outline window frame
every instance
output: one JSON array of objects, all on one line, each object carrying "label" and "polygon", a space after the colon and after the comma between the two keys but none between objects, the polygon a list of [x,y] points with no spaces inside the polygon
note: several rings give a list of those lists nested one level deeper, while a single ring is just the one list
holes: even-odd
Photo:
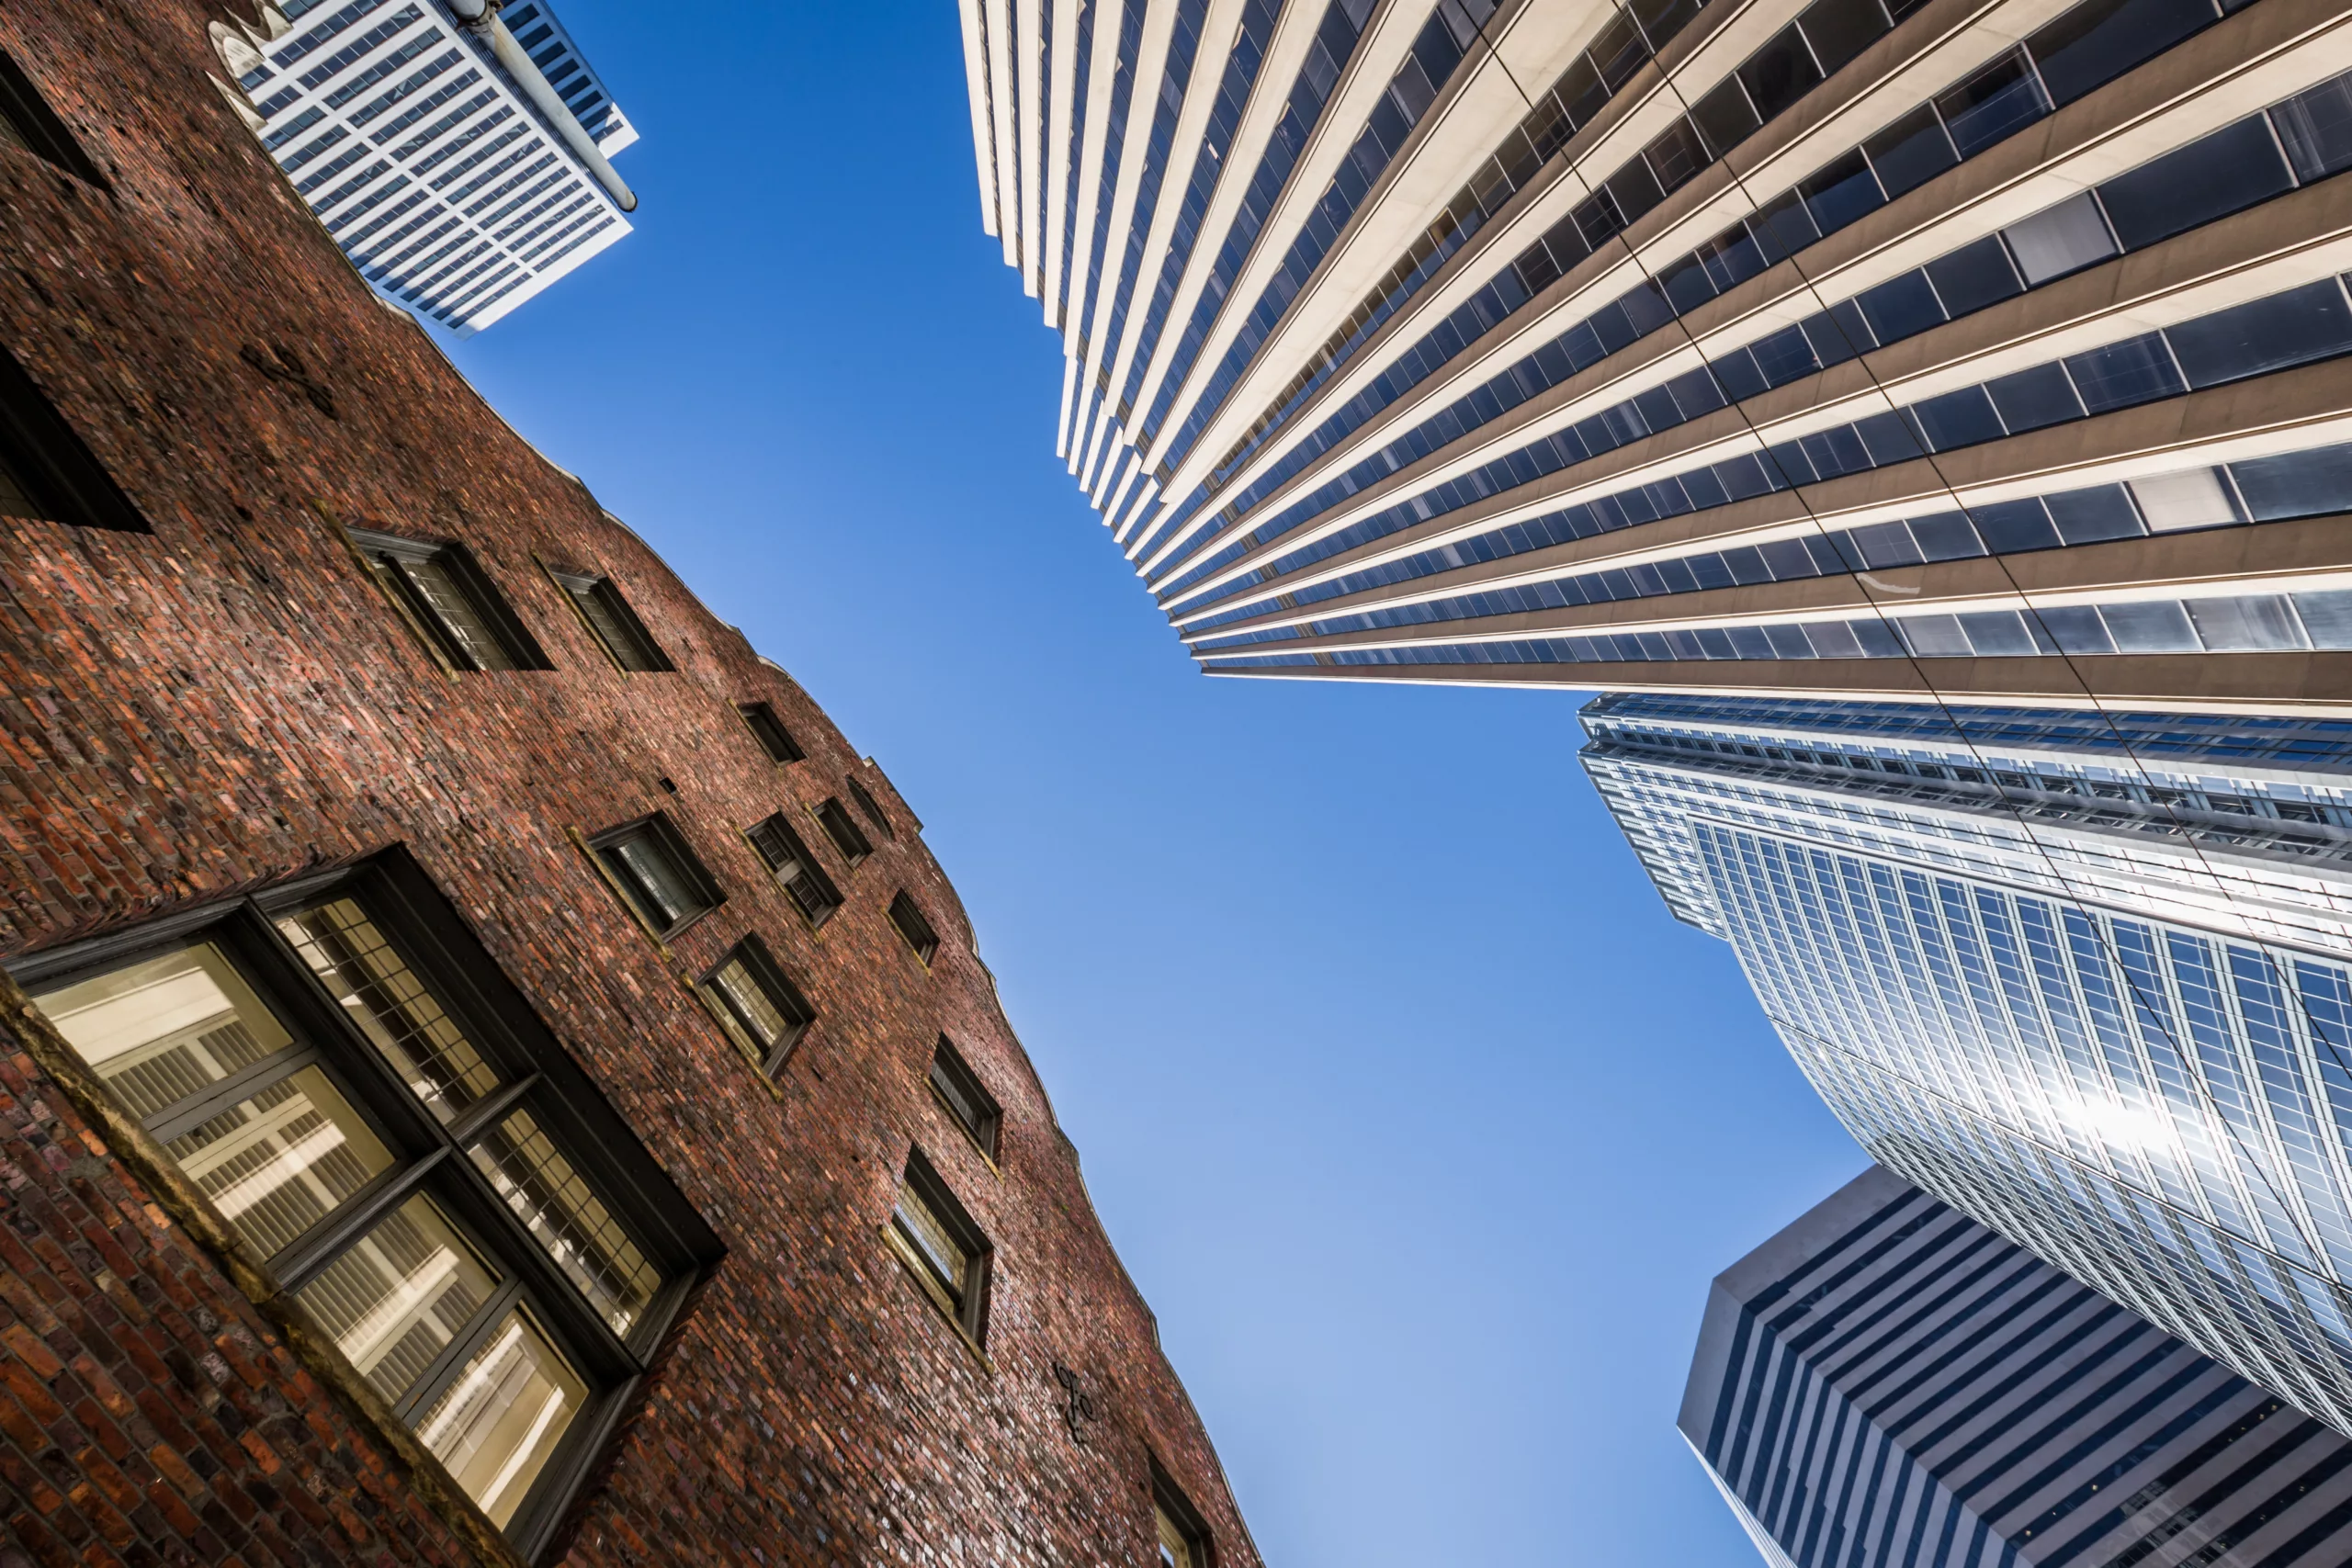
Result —
[{"label": "window frame", "polygon": [[[888,908],[888,916],[890,923],[913,954],[928,970],[942,944],[936,929],[908,892],[901,887],[894,895]],[[921,939],[908,930],[907,917],[910,917],[924,934]]]},{"label": "window frame", "polygon": [[374,581],[442,664],[464,673],[501,673],[476,661],[460,638],[406,574],[376,558],[380,554],[394,561],[441,566],[507,657],[513,671],[552,670],[553,666],[503,594],[468,547],[459,541],[424,541],[368,527],[351,526],[345,532]]},{"label": "window frame", "polygon": [[[747,933],[706,971],[694,988],[718,1022],[722,1032],[765,1078],[777,1078],[818,1020],[817,1010],[756,933]],[[790,1025],[780,1041],[755,1049],[752,1026],[736,1010],[716,978],[729,964],[740,962],[768,994],[767,998]]]},{"label": "window frame", "polygon": [[[993,1168],[1001,1158],[1001,1136],[1003,1114],[1001,1106],[944,1032],[938,1036],[926,1080],[934,1099]],[[967,1120],[956,1103],[956,1094],[963,1095],[980,1110],[977,1122]],[[949,1081],[947,1087],[941,1084],[943,1076]]]},{"label": "window frame", "polygon": [[[994,1258],[994,1245],[947,1185],[919,1145],[911,1145],[883,1229],[888,1240],[922,1285],[928,1300],[948,1318],[973,1349],[983,1354]],[[902,1214],[902,1197],[910,1191],[966,1255],[965,1278],[960,1283],[948,1285],[912,1235]]]},{"label": "window frame", "polygon": [[1215,1568],[1216,1553],[1213,1535],[1196,1507],[1154,1455],[1148,1455],[1154,1512],[1154,1559],[1158,1559],[1158,1521],[1164,1516],[1184,1539],[1193,1561],[1182,1568]]},{"label": "window frame", "polygon": [[[51,990],[193,945],[211,944],[291,1037],[289,1044],[142,1119],[71,1044],[65,1048],[81,1091],[115,1113],[143,1165],[177,1178],[153,1185],[165,1208],[194,1208],[205,1222],[189,1232],[217,1251],[217,1236],[277,1289],[255,1303],[295,1317],[310,1333],[293,1342],[338,1388],[362,1384],[394,1421],[385,1435],[408,1461],[438,1463],[403,1412],[427,1412],[515,1306],[588,1387],[590,1393],[500,1534],[526,1561],[542,1551],[594,1475],[692,1293],[726,1247],[414,860],[398,847],[364,861],[9,960],[9,976],[28,992]],[[395,1159],[266,1259],[212,1204],[164,1145],[186,1128],[314,1066],[393,1155]],[[410,1200],[421,1196],[500,1276],[488,1296],[394,1408],[333,1346],[335,1339],[297,1294]],[[353,898],[502,1081],[444,1124],[313,975],[276,921],[342,897]],[[663,1278],[627,1333],[616,1332],[466,1153],[519,1111],[525,1110]],[[451,1475],[451,1495],[468,1495]]]},{"label": "window frame", "polygon": [[35,521],[150,535],[154,529],[70,424],[62,418],[12,353],[0,348],[0,465],[24,486],[28,502],[50,514]]},{"label": "window frame", "polygon": [[[593,863],[641,928],[658,942],[666,943],[725,904],[727,896],[666,812],[658,810],[585,836],[582,840]],[[616,867],[606,854],[623,842],[650,838],[669,857],[694,896],[703,902],[666,926],[656,924],[655,912],[647,908],[633,886],[634,879]]]},{"label": "window frame", "polygon": [[[766,872],[770,881],[813,931],[820,929],[844,907],[845,897],[792,824],[789,811],[779,810],[741,830],[745,840]],[[780,867],[755,836],[761,829],[772,828],[783,835],[793,851],[792,860],[819,891],[825,908],[813,914],[792,890],[792,886],[780,875]]]},{"label": "window frame", "polygon": [[812,815],[842,857],[846,866],[853,870],[875,854],[875,848],[838,797],[829,797],[810,810]]},{"label": "window frame", "polygon": [[[588,635],[618,671],[626,674],[674,672],[675,667],[611,575],[546,566],[545,570]],[[594,596],[614,617],[633,647],[628,649],[617,648],[588,613],[584,603]],[[631,654],[644,662],[634,664],[628,661]]]},{"label": "window frame", "polygon": [[[768,701],[759,700],[734,705],[737,714],[772,761],[780,766],[806,760],[808,755]],[[762,728],[763,724],[772,728],[773,736]]]},{"label": "window frame", "polygon": [[877,799],[853,773],[844,777],[844,783],[853,798],[862,811],[888,841],[896,842],[898,835],[896,829]]}]

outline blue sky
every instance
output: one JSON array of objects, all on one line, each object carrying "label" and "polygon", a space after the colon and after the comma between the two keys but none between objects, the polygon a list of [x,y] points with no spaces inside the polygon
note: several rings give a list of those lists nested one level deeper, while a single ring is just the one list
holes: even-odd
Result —
[{"label": "blue sky", "polygon": [[1708,1279],[1863,1165],[1767,1029],[1727,948],[1670,919],[1579,771],[1573,694],[1207,680],[1196,672],[1051,453],[1057,344],[980,228],[953,2],[665,6],[562,0],[561,13],[645,137],[617,163],[643,197],[638,234],[452,355],[514,424],[665,553],[711,605],[796,675],[907,795],[964,897],[1121,1254],[1154,1307],[1269,1562],[1285,1568],[1568,1563],[1705,1568],[1757,1560],[1671,1427]]}]

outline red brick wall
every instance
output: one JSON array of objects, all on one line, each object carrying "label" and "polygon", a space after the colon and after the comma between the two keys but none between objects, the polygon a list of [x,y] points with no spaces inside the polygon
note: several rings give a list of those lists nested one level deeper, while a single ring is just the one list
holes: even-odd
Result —
[{"label": "red brick wall", "polygon": [[[577,1563],[812,1562],[1142,1563],[1152,1558],[1148,1454],[1163,1462],[1210,1523],[1221,1568],[1256,1564],[1204,1435],[1097,1222],[1042,1089],[1000,1010],[956,897],[879,774],[862,773],[901,829],[853,872],[807,831],[849,902],[813,934],[763,874],[738,830],[775,810],[841,794],[858,755],[810,700],[481,404],[415,328],[369,297],[208,83],[207,8],[181,0],[108,6],[9,0],[0,38],[111,181],[106,192],[0,147],[0,336],[154,525],[152,536],[0,521],[0,955],[17,954],[404,843],[729,1247],[560,1541]],[[479,1556],[417,1497],[417,1482],[10,1039],[0,1081],[0,1563],[468,1562]],[[556,664],[552,671],[448,676],[394,616],[342,540],[345,522],[465,542]],[[920,1142],[997,1247],[985,1371],[880,1240],[909,1143]],[[729,895],[665,955],[630,921],[566,834],[667,810]],[[772,1094],[683,987],[746,931],[760,932],[821,1012]],[[667,675],[614,671],[536,562],[609,570],[679,668]],[[1004,1105],[1001,1175],[989,1170],[925,1090],[924,1070],[944,1029]],[[810,755],[779,769],[752,744],[732,705],[769,700]],[[903,886],[944,939],[927,972],[884,918]],[[1078,1371],[1099,1415],[1074,1442],[1054,1363]],[[286,347],[335,412],[240,356]]]}]

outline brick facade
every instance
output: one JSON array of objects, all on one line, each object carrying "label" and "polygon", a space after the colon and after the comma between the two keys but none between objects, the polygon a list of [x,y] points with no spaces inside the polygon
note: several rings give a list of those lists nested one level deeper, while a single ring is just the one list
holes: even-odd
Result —
[{"label": "brick facade", "polygon": [[[414,326],[371,298],[209,83],[209,8],[189,0],[97,7],[37,0],[0,11],[0,41],[104,175],[101,186],[0,144],[0,339],[153,527],[145,534],[0,518],[0,956],[15,958],[402,845],[727,1248],[679,1318],[646,1385],[542,1560],[581,1563],[1103,1564],[1154,1561],[1151,1469],[1159,1465],[1204,1518],[1219,1568],[1257,1563],[1205,1436],[1090,1206],[1073,1151],[1001,1010],[961,908],[906,806],[793,681],[709,614],[653,553],[490,412]],[[0,1563],[473,1563],[512,1556],[402,1432],[387,1432],[348,1371],[85,1078],[10,987],[0,1063]],[[548,655],[548,671],[451,674],[368,577],[345,526],[463,542]],[[996,1248],[984,1358],[936,1310],[881,1235],[910,1145],[922,1147]],[[664,946],[632,920],[573,836],[662,810],[724,889],[725,904]],[[854,870],[803,827],[846,906],[813,931],[767,874],[740,830],[848,792],[857,779],[897,827]],[[760,934],[820,1016],[773,1084],[718,1030],[689,987],[744,932]],[[608,572],[677,668],[636,675],[616,670],[543,567]],[[952,1122],[924,1078],[943,1031],[1004,1108],[1000,1160],[991,1165]],[[736,714],[748,701],[771,703],[808,757],[773,763]],[[926,967],[885,916],[903,888],[942,938]]]}]

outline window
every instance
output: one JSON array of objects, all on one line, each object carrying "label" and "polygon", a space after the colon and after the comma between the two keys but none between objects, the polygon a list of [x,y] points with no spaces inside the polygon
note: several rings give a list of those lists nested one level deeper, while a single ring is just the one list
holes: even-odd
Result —
[{"label": "window", "polygon": [[919,958],[928,966],[938,947],[938,938],[933,929],[909,896],[901,890],[894,897],[888,908],[889,919]]},{"label": "window", "polygon": [[76,142],[68,129],[51,109],[21,67],[6,51],[0,51],[0,146],[38,155],[91,184],[105,186],[107,183]]},{"label": "window", "polygon": [[746,830],[746,835],[786,894],[812,926],[821,925],[842,902],[841,894],[820,868],[781,812]]},{"label": "window", "polygon": [[649,931],[666,941],[724,901],[724,896],[665,816],[658,813],[636,822],[598,835],[589,842],[597,860]]},{"label": "window", "polygon": [[626,671],[667,671],[674,669],[609,578],[558,571],[551,573],[576,608],[587,626],[618,668]]},{"label": "window", "polygon": [[896,832],[890,819],[872,795],[855,778],[848,778],[844,781],[850,793],[863,813],[887,839],[895,841]]},{"label": "window", "polygon": [[38,955],[17,972],[48,1019],[266,1269],[475,1502],[527,1553],[543,1543],[596,1459],[594,1447],[669,1326],[694,1273],[718,1257],[719,1244],[410,862],[390,856],[294,891],[238,901],[152,941],[135,931]]},{"label": "window", "polygon": [[991,1250],[988,1241],[919,1150],[911,1150],[887,1233],[933,1301],[977,1345],[984,1335],[987,1279]]},{"label": "window", "polygon": [[767,702],[739,705],[738,712],[772,760],[779,764],[805,760],[806,755]]},{"label": "window", "polygon": [[944,1033],[937,1043],[928,1079],[934,1092],[965,1131],[992,1161],[997,1157],[1001,1110]]},{"label": "window", "polygon": [[1194,1509],[1155,1460],[1151,1466],[1151,1475],[1159,1568],[1214,1568],[1206,1528]]},{"label": "window", "polygon": [[773,1077],[780,1071],[815,1017],[814,1010],[784,974],[758,936],[747,936],[701,982],[698,990],[729,1036],[763,1075]]},{"label": "window", "polygon": [[352,529],[350,534],[360,554],[399,609],[443,660],[460,671],[544,670],[552,666],[463,546],[424,544],[370,530]]},{"label": "window", "polygon": [[13,355],[0,351],[0,515],[138,532],[153,530],[76,434],[56,412]]},{"label": "window", "polygon": [[838,799],[828,799],[816,810],[817,818],[849,866],[854,867],[872,853],[872,845]]}]

